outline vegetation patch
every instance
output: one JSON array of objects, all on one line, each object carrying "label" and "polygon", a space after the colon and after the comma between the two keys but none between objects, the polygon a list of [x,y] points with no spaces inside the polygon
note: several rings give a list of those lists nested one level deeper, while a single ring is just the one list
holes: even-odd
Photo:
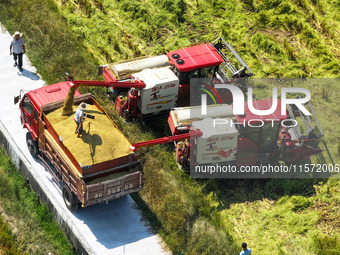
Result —
[{"label": "vegetation patch", "polygon": [[[340,236],[339,231],[340,224],[338,218],[339,205],[337,204],[339,200],[339,190],[340,186],[338,180],[332,179],[325,184],[321,183],[314,186],[316,193],[312,196],[284,196],[277,201],[269,198],[264,198],[253,202],[239,203],[235,203],[231,204],[230,208],[223,211],[224,217],[232,220],[235,225],[235,234],[241,236],[246,240],[253,244],[253,249],[262,254],[299,254],[303,253],[310,254],[338,254]],[[325,191],[329,194],[325,197]]]},{"label": "vegetation patch", "polygon": [[[24,177],[19,173],[11,163],[10,159],[0,147],[0,205],[3,211],[6,215],[6,219],[11,223],[11,227],[0,218],[0,253],[5,252],[4,254],[42,254],[46,255],[50,252],[54,254],[74,254],[71,246],[66,237],[53,219],[51,214],[46,206],[40,204],[35,194],[30,188]],[[15,230],[15,236],[10,232]]]},{"label": "vegetation patch", "polygon": [[0,217],[0,253],[3,254],[8,254],[19,255],[24,253],[20,247],[16,238],[12,233],[12,232],[8,224],[4,221],[2,217]]}]

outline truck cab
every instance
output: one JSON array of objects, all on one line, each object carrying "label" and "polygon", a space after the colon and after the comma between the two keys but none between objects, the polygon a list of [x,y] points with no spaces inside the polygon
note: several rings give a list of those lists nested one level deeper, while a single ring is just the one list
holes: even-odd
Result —
[{"label": "truck cab", "polygon": [[24,126],[31,134],[34,140],[37,140],[38,136],[37,132],[38,128],[38,124],[37,126],[39,113],[38,109],[33,105],[33,104],[28,95],[25,94],[20,104],[21,114],[21,122]]},{"label": "truck cab", "polygon": [[[39,128],[38,121],[41,114],[41,107],[44,105],[65,99],[68,93],[70,86],[70,82],[64,82],[55,84],[34,90],[28,92],[23,94],[22,99],[21,95],[15,99],[17,101],[21,100],[19,105],[20,111],[20,118],[24,128],[26,128],[28,132],[26,135],[26,142],[32,156],[37,157],[38,151],[38,144]],[[75,95],[80,95],[80,91],[76,91]]]}]

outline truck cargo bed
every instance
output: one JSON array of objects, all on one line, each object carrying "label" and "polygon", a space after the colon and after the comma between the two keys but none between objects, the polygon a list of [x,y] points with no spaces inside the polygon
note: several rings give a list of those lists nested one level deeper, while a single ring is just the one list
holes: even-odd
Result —
[{"label": "truck cargo bed", "polygon": [[54,128],[62,141],[74,156],[79,163],[83,166],[91,165],[104,162],[112,159],[126,156],[132,152],[128,149],[131,145],[121,132],[115,127],[107,116],[103,113],[94,105],[88,105],[86,112],[94,116],[96,119],[85,119],[83,126],[84,131],[79,139],[75,133],[76,125],[74,118],[74,113],[70,116],[62,116],[62,107],[46,115],[46,117]]},{"label": "truck cargo bed", "polygon": [[[130,151],[128,147],[132,146],[96,101],[92,97],[84,98],[83,96],[82,101],[86,101],[88,108],[85,112],[95,116],[95,119],[86,119],[83,124],[84,130],[80,138],[75,134],[76,124],[74,120],[74,113],[69,116],[62,116],[62,104],[56,103],[46,108],[49,110],[44,111],[43,121],[44,129],[43,133],[47,131],[55,144],[59,146],[61,151],[65,154],[63,157],[67,157],[69,162],[73,164],[72,168],[77,170],[82,179],[90,180],[121,171],[126,171],[126,167],[131,167],[131,165],[138,162],[138,156]],[[46,150],[43,139],[44,135],[41,136],[41,147]],[[74,106],[74,112],[78,108]]]}]

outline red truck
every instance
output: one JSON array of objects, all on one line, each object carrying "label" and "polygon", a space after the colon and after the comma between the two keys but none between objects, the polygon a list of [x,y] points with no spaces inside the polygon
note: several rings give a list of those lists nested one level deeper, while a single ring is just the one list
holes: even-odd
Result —
[{"label": "red truck", "polygon": [[[95,116],[94,120],[86,120],[88,126],[83,137],[79,139],[74,133],[75,124],[72,116],[62,116],[57,113],[61,109],[68,94],[70,87],[75,85],[70,80],[36,89],[26,93],[20,92],[19,96],[15,98],[15,103],[20,102],[21,122],[28,131],[26,135],[27,146],[32,156],[39,159],[62,189],[63,199],[68,209],[73,210],[77,209],[80,205],[84,207],[118,198],[141,190],[143,186],[143,170],[137,154],[128,150],[131,145],[97,102],[91,94],[82,94],[76,89],[74,101],[75,106],[85,101],[91,108],[91,115]],[[99,128],[105,124],[107,130],[100,132]],[[71,130],[65,130],[68,125],[72,126]],[[93,141],[98,142],[93,146]],[[101,149],[106,144],[106,149]]]}]

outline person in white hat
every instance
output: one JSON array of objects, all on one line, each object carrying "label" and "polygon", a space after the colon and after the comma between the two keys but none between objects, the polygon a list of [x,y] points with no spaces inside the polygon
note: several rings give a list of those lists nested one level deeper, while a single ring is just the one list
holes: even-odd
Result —
[{"label": "person in white hat", "polygon": [[[23,63],[22,58],[23,60],[23,54],[24,54],[26,49],[25,48],[24,40],[20,37],[20,32],[17,31],[13,36],[14,37],[10,45],[10,56],[13,53],[14,60],[15,62],[13,66],[15,67],[18,66],[18,67],[21,72],[23,71],[22,67]],[[17,61],[18,58],[18,63]],[[12,51],[13,48],[13,52]]]},{"label": "person in white hat", "polygon": [[83,122],[85,118],[84,110],[86,110],[87,106],[87,104],[83,102],[79,105],[79,106],[77,110],[76,111],[74,119],[77,125],[75,133],[79,135],[76,137],[80,137],[80,135],[83,131]]}]

